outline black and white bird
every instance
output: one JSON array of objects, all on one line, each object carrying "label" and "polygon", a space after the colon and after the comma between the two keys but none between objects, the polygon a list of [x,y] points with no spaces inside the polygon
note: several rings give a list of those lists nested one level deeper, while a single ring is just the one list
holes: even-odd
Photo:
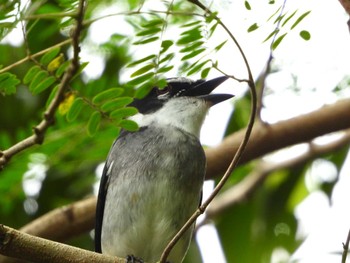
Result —
[{"label": "black and white bird", "polygon": [[[131,105],[137,108],[139,113],[130,118],[139,124],[140,129],[135,132],[123,131],[113,144],[108,155],[101,180],[96,211],[95,246],[97,252],[120,257],[127,257],[132,255],[147,262],[154,262],[158,261],[165,247],[198,207],[200,201],[206,166],[206,160],[204,152],[199,140],[200,130],[208,110],[212,106],[234,96],[227,94],[210,94],[215,88],[228,78],[223,76],[208,81],[202,80],[194,81],[184,78],[168,79],[167,86],[163,91],[155,88],[144,98],[140,100],[135,99]],[[171,252],[168,258],[169,262],[174,263],[182,262],[189,246],[193,230],[193,226],[179,241]]]}]

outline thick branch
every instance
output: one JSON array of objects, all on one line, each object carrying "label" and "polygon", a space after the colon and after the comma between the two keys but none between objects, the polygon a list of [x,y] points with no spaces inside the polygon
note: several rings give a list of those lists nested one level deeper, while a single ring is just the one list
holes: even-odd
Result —
[{"label": "thick branch", "polygon": [[30,235],[13,229],[3,225],[0,225],[0,253],[4,255],[34,262],[41,263],[72,263],[80,262],[89,263],[102,262],[109,263],[125,263],[126,260],[108,256],[70,246]]},{"label": "thick branch", "polygon": [[283,169],[289,169],[305,163],[313,159],[318,156],[338,150],[350,143],[350,129],[346,134],[339,139],[326,145],[315,145],[311,144],[308,151],[296,157],[283,162],[273,163],[261,162],[251,174],[246,177],[239,183],[217,197],[210,205],[206,211],[206,218],[211,219],[237,204],[243,202],[252,195],[255,191],[269,175],[276,171]]},{"label": "thick branch", "polygon": [[[247,147],[240,161],[242,163],[244,163],[262,156],[268,153],[296,144],[309,141],[319,136],[327,134],[345,129],[350,128],[350,99],[345,99],[331,105],[328,105],[307,114],[303,115],[271,125],[259,124],[255,125]],[[242,130],[232,135],[227,137],[218,147],[209,149],[206,152],[207,160],[208,164],[207,169],[207,179],[212,178],[223,173],[229,164],[243,137],[245,131]]]}]

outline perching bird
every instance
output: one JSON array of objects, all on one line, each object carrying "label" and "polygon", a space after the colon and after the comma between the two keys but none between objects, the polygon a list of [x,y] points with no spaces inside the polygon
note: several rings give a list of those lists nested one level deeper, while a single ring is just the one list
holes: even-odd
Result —
[{"label": "perching bird", "polygon": [[[139,113],[130,118],[137,122],[140,128],[137,132],[122,131],[112,146],[106,161],[101,180],[96,211],[95,246],[96,251],[105,254],[121,257],[134,256],[148,262],[154,262],[158,261],[165,247],[198,207],[201,197],[201,192],[205,174],[206,160],[204,152],[199,140],[199,135],[202,124],[209,108],[213,105],[233,97],[228,94],[209,94],[228,77],[220,77],[208,81],[202,80],[194,81],[184,78],[177,78],[169,79],[166,88],[162,90],[155,88],[144,98],[140,100],[135,99],[131,105],[137,108]],[[181,263],[187,251],[193,231],[193,226],[179,241],[169,255],[168,261],[172,263]]]}]

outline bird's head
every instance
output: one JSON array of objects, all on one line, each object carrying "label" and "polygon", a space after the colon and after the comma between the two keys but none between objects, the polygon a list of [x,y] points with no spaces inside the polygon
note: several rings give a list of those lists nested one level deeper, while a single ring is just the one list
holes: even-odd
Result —
[{"label": "bird's head", "polygon": [[225,75],[208,81],[202,80],[193,81],[186,78],[173,78],[167,79],[167,86],[163,89],[153,88],[147,96],[142,99],[136,99],[130,104],[139,110],[139,113],[129,118],[137,122],[140,127],[151,125],[170,125],[184,130],[198,137],[201,126],[208,110],[211,106],[233,97],[231,94],[210,94],[213,90],[226,80],[228,79]]}]

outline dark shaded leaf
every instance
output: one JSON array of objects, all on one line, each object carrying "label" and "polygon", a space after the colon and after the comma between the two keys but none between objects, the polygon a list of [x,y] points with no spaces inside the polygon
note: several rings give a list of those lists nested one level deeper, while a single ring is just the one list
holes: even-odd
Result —
[{"label": "dark shaded leaf", "polygon": [[147,21],[143,23],[141,23],[141,27],[147,28],[151,28],[149,27],[153,28],[153,27],[161,25],[165,23],[166,22],[162,19],[156,19],[148,21]]}]

